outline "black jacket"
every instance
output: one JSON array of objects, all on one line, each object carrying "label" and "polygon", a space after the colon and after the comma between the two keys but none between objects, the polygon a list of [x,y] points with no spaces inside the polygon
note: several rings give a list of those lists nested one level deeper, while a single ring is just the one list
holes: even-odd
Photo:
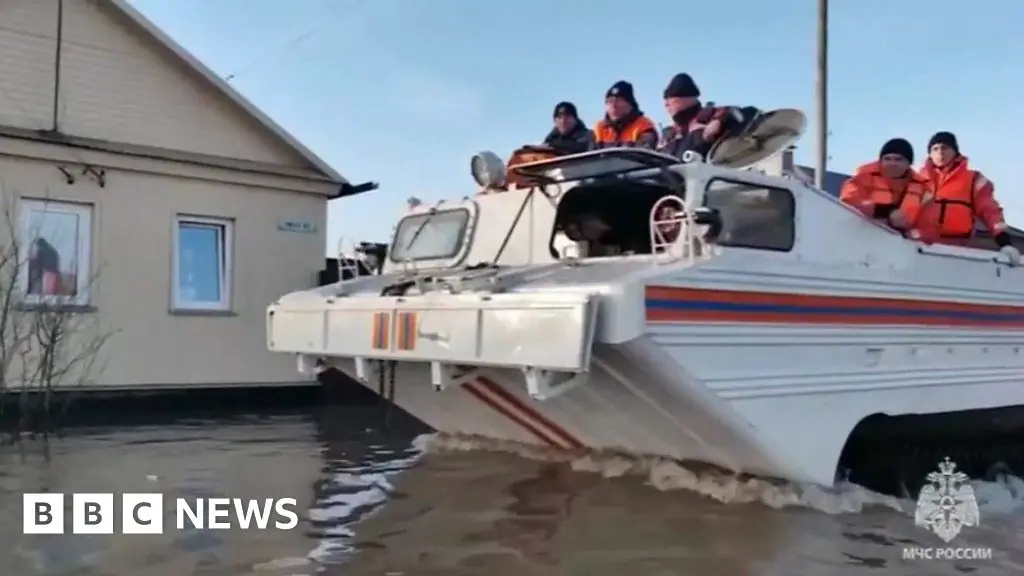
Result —
[{"label": "black jacket", "polygon": [[[690,109],[679,114],[673,120],[673,124],[662,131],[661,139],[658,150],[681,159],[688,150],[698,153],[703,157],[708,154],[713,144],[740,123],[732,107],[717,107],[709,103],[708,105]],[[716,137],[711,140],[705,140],[703,136],[703,128],[714,120],[720,120],[721,128]]]},{"label": "black jacket", "polygon": [[581,153],[592,149],[594,145],[593,134],[581,121],[577,121],[575,128],[567,134],[561,134],[555,128],[550,132],[544,140],[544,144],[554,148],[559,154],[566,155]]}]

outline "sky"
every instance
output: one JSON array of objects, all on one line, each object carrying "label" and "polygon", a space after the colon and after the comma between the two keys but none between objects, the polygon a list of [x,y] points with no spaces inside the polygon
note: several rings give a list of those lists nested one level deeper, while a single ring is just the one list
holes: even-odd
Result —
[{"label": "sky", "polygon": [[[671,75],[685,71],[695,78],[706,101],[771,108],[790,107],[804,110],[811,123],[797,150],[797,162],[813,166],[817,3],[811,0],[716,0],[712,2],[577,0],[135,0],[132,4],[351,181],[380,181],[380,191],[329,203],[327,253],[334,255],[338,239],[387,241],[408,197],[431,201],[474,194],[468,159],[479,150],[493,150],[503,157],[522,144],[539,142],[550,128],[552,108],[561,99],[576,103],[585,122],[592,125],[603,113],[603,94],[618,79],[633,82],[640,105],[656,122],[667,123],[660,97]],[[994,181],[1011,223],[1024,224],[1024,162],[1020,160],[1024,118],[1020,96],[1024,93],[1024,3],[1019,0],[979,0],[973,10],[920,0],[844,0],[829,3],[829,170],[846,172],[875,159],[884,141],[901,136],[913,142],[920,164],[930,135],[942,129],[954,132],[971,163]]]}]

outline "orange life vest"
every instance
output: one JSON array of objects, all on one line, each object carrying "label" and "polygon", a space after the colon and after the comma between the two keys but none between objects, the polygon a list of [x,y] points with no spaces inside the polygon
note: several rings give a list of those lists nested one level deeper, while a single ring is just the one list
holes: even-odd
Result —
[{"label": "orange life vest", "polygon": [[[974,191],[976,178],[976,173],[968,168],[966,160],[961,163],[950,171],[943,171],[936,168],[929,169],[924,175],[930,178],[934,192],[934,207],[929,212],[935,211],[939,236],[943,238],[971,238],[975,229]],[[916,202],[908,198],[903,209],[912,222],[922,210],[922,202]]]},{"label": "orange life vest", "polygon": [[917,206],[921,204],[922,200],[928,192],[928,181],[912,171],[907,178],[895,179],[884,176],[879,162],[873,162],[860,167],[853,179],[866,199],[877,205],[888,205],[899,206],[905,201],[913,201]]},{"label": "orange life vest", "polygon": [[637,142],[642,134],[649,131],[657,131],[654,123],[645,116],[640,115],[624,127],[621,131],[617,132],[614,127],[605,120],[598,121],[593,130],[595,142],[598,146],[628,145]]},{"label": "orange life vest", "polygon": [[506,178],[505,189],[512,188],[525,188],[535,184],[531,179],[518,174],[512,171],[511,168],[517,165],[546,160],[556,157],[557,153],[553,150],[541,150],[536,147],[530,146],[525,146],[513,152],[506,164]]}]

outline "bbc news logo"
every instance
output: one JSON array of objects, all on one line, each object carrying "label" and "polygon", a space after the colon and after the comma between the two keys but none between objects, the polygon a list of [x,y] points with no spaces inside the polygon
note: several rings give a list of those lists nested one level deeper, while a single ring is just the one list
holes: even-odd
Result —
[{"label": "bbc news logo", "polygon": [[[173,501],[175,521],[174,528],[178,530],[189,528],[202,530],[259,529],[292,530],[298,525],[297,502],[295,498],[265,499],[215,498],[178,498]],[[125,493],[120,497],[120,534],[162,534],[165,528],[164,495],[157,493]],[[71,534],[115,534],[115,494],[79,494],[71,494]],[[65,495],[60,493],[28,493],[23,495],[23,534],[65,534]]]}]

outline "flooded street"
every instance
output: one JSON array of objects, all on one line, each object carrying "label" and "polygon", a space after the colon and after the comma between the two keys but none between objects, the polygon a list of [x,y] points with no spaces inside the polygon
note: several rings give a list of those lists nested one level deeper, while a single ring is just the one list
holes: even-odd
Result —
[{"label": "flooded street", "polygon": [[[811,487],[779,486],[692,473],[669,464],[640,466],[613,460],[537,461],[514,454],[471,450],[468,442],[414,442],[415,429],[381,433],[377,410],[331,408],[318,413],[189,422],[124,429],[80,429],[50,443],[48,457],[39,443],[0,449],[0,513],[11,520],[0,526],[0,575],[180,576],[417,575],[652,575],[701,574],[786,576],[865,573],[1002,575],[1021,573],[1024,563],[1024,482],[975,483],[981,506],[981,527],[968,528],[950,545],[992,548],[992,560],[955,561],[902,560],[904,546],[940,546],[940,539],[913,524],[913,503],[880,497],[853,486],[830,492]],[[66,492],[161,492],[167,497],[297,498],[302,520],[295,530],[167,530],[161,535],[21,535],[22,492]]]}]

